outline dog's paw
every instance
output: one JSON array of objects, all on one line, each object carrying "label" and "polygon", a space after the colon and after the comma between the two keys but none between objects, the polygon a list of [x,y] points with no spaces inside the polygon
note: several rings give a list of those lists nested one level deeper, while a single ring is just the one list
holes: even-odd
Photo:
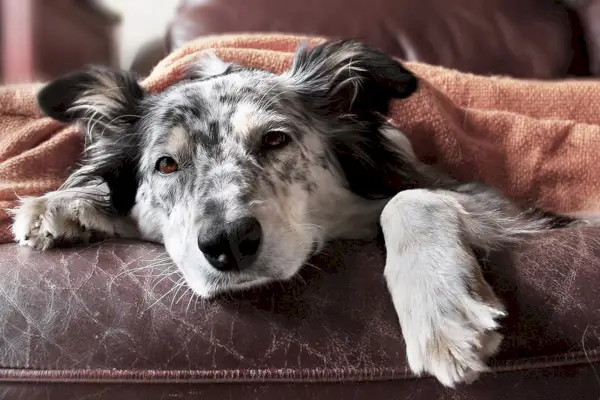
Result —
[{"label": "dog's paw", "polygon": [[388,260],[385,273],[387,281],[400,322],[407,350],[408,365],[417,376],[425,373],[435,376],[444,386],[453,387],[460,383],[470,383],[489,368],[487,364],[488,359],[496,353],[502,340],[499,321],[507,314],[504,307],[482,275],[481,268],[476,259],[469,249],[459,245],[447,247],[443,255],[426,248],[422,248],[397,254],[388,252]]},{"label": "dog's paw", "polygon": [[505,312],[501,305],[491,305],[475,299],[466,293],[458,296],[452,304],[440,304],[429,312],[422,315],[422,323],[407,327],[403,332],[407,348],[407,357],[410,368],[417,375],[427,373],[435,377],[445,386],[452,387],[461,383],[470,383],[478,378],[479,374],[489,369],[486,363],[489,358],[496,353],[503,337],[497,330],[499,326],[498,320],[504,316]]},{"label": "dog's paw", "polygon": [[23,198],[19,207],[13,210],[14,218],[12,229],[16,242],[23,246],[27,246],[43,250],[49,249],[55,245],[57,241],[67,241],[76,239],[84,242],[89,239],[89,232],[75,220],[68,217],[69,213],[64,212],[61,207],[51,203],[47,197],[38,197],[34,198]]}]

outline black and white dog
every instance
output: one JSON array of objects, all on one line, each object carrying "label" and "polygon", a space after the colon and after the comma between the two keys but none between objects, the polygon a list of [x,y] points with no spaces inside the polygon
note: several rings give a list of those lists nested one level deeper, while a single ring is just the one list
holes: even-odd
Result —
[{"label": "black and white dog", "polygon": [[148,93],[130,74],[94,68],[66,76],[46,85],[37,96],[41,110],[58,121],[79,123],[85,134],[85,159],[61,189],[38,198],[25,198],[15,213],[13,232],[19,244],[44,249],[66,242],[86,241],[92,233],[118,237],[133,237],[162,243],[195,294],[204,297],[293,277],[312,254],[331,238],[372,238],[382,227],[387,249],[385,275],[406,342],[409,365],[415,373],[429,372],[447,386],[472,380],[486,369],[486,359],[495,353],[501,341],[498,320],[506,311],[483,278],[474,252],[498,248],[528,233],[577,222],[573,219],[535,210],[521,210],[494,190],[476,183],[459,183],[417,160],[408,139],[385,119],[391,99],[409,97],[417,88],[417,79],[399,63],[375,48],[353,41],[338,41],[299,49],[290,70],[280,75],[226,63],[213,56],[204,57],[183,80],[161,93]]}]

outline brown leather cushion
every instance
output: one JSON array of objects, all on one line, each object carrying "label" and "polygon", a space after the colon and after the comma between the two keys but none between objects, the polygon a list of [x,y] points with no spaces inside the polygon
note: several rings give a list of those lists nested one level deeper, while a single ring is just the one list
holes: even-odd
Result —
[{"label": "brown leather cushion", "polygon": [[174,48],[180,47],[192,39],[209,34],[240,32],[270,32],[306,34],[361,39],[403,59],[423,62],[480,74],[503,74],[519,77],[549,78],[564,77],[567,72],[584,73],[587,68],[580,65],[571,67],[574,58],[581,65],[581,49],[572,49],[570,21],[566,8],[557,2],[542,0],[418,0],[302,0],[215,0],[211,2],[188,0],[182,2],[170,30],[170,41]]},{"label": "brown leather cushion", "polygon": [[[384,256],[380,243],[336,242],[294,281],[211,301],[198,300],[183,288],[176,289],[177,275],[167,276],[162,247],[148,244],[113,241],[77,249],[40,252],[9,245],[0,246],[0,336],[2,343],[0,357],[0,380],[120,381],[259,382],[372,381],[409,378],[401,332],[382,275]],[[600,228],[556,230],[522,242],[512,260],[497,256],[488,262],[488,278],[508,305],[510,314],[505,323],[506,338],[500,353],[493,363],[497,372],[575,364],[583,367],[600,360],[600,244],[597,239]]]}]

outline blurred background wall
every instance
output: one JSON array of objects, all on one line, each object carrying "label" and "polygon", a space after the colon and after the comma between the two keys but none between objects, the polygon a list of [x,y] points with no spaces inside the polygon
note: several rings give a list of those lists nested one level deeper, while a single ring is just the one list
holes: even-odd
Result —
[{"label": "blurred background wall", "polygon": [[600,0],[158,0],[0,0],[0,33],[1,43],[0,76],[2,83],[15,83],[49,79],[89,64],[101,64],[133,70],[144,77],[168,53],[201,36],[228,33],[277,32],[360,39],[380,48],[389,54],[408,61],[418,61],[482,75],[506,75],[520,78],[537,79],[591,78],[600,75]]},{"label": "blurred background wall", "polygon": [[101,3],[112,11],[121,16],[121,22],[116,35],[118,57],[121,67],[125,68],[129,68],[141,46],[150,41],[164,36],[168,24],[175,12],[179,0],[160,0],[156,1],[140,0],[101,0]]},{"label": "blurred background wall", "polygon": [[98,64],[129,69],[143,46],[149,42],[164,43],[166,30],[178,4],[179,0],[160,0],[156,1],[140,0],[0,0],[0,30],[1,48],[0,71],[1,83],[8,84],[47,80],[75,69],[92,64]]}]

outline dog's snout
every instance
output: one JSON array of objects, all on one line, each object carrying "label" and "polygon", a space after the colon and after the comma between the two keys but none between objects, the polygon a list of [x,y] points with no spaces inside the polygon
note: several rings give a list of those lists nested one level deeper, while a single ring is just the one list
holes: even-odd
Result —
[{"label": "dog's snout", "polygon": [[215,228],[209,229],[199,235],[198,240],[198,245],[208,262],[215,268],[221,271],[229,271],[242,270],[250,266],[255,259],[259,249],[262,237],[262,229],[258,219],[251,217],[245,217]]}]

